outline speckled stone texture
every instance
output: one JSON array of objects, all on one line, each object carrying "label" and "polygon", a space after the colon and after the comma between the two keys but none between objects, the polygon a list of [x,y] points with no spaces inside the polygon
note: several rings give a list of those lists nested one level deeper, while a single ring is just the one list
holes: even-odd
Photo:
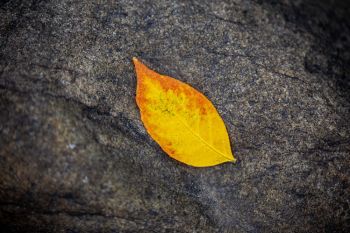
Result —
[{"label": "speckled stone texture", "polygon": [[[0,226],[7,232],[277,232],[349,232],[350,214],[350,18],[349,4],[342,1],[172,1],[149,1],[9,0],[0,2]],[[145,131],[134,99],[136,80],[131,59],[134,55],[153,69],[191,84],[211,99],[225,121],[238,163],[199,169],[180,164],[167,156]]]}]

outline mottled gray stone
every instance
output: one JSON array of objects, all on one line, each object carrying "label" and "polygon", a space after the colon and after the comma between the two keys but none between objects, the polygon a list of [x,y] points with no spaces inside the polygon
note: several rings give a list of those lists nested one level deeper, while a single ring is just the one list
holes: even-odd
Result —
[{"label": "mottled gray stone", "polygon": [[[350,30],[349,5],[339,1],[148,1],[74,1],[64,0],[36,1],[1,1],[0,11],[0,225],[9,232],[345,232],[349,229],[350,205],[350,82]],[[191,84],[211,99],[225,121],[238,163],[234,165],[228,164],[202,169],[189,167],[169,158],[147,134],[142,124],[134,98],[136,81],[131,59],[135,55],[153,69]]]}]

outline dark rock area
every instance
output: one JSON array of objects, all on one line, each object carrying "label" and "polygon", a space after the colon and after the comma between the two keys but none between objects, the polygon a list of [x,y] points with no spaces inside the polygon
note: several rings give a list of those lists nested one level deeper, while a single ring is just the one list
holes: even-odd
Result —
[{"label": "dark rock area", "polygon": [[[267,1],[175,1],[171,0],[149,1],[8,0],[0,2],[0,228],[7,232],[350,232],[350,4],[346,1],[303,1],[299,0]],[[136,77],[131,59],[134,55],[153,69],[188,83],[204,93],[215,105],[225,121],[238,163],[199,169],[183,165],[168,157],[148,135],[143,127],[135,100]]]}]

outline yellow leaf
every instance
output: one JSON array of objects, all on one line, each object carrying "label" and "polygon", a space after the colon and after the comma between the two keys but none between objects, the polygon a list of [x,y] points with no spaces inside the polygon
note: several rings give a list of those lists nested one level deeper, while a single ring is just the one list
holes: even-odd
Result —
[{"label": "yellow leaf", "polygon": [[141,118],[147,131],[151,136],[169,156],[179,161],[192,166],[199,167],[213,166],[225,162],[236,162],[232,154],[228,135],[223,121],[214,106],[204,95],[187,84],[165,75],[161,75],[150,69],[143,64],[137,59],[133,58],[137,76],[137,86],[136,101],[141,113]]}]

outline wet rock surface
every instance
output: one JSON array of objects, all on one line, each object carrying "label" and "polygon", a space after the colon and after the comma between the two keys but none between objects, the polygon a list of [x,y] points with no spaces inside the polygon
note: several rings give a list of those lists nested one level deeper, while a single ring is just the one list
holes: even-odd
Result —
[{"label": "wet rock surface", "polygon": [[[1,1],[0,11],[0,225],[9,232],[345,232],[349,231],[350,155],[350,70],[350,33],[349,6],[341,1],[79,1],[14,1]],[[147,134],[142,124],[134,98],[136,81],[131,59],[134,55],[153,69],[188,83],[204,93],[215,105],[226,123],[234,153],[238,160],[236,165],[228,164],[202,169],[189,167],[169,158]]]}]

